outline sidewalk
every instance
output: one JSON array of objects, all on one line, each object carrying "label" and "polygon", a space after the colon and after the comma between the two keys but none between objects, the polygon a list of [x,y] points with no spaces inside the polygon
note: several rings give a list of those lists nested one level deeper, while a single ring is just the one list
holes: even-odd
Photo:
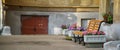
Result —
[{"label": "sidewalk", "polygon": [[79,44],[72,42],[74,41],[69,41],[64,39],[64,36],[57,36],[43,35],[15,35],[11,36],[0,36],[0,50],[104,50],[101,48],[84,48],[86,47]]}]

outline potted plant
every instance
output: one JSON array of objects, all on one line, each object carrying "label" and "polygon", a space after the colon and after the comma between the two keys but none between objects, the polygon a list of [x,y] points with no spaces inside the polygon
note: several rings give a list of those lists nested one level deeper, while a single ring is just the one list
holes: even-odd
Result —
[{"label": "potted plant", "polygon": [[67,26],[66,25],[62,25],[61,28],[63,29],[67,29]]},{"label": "potted plant", "polygon": [[61,25],[62,30],[62,34],[65,35],[67,30],[68,30],[67,27],[67,25]]},{"label": "potted plant", "polygon": [[113,16],[110,12],[108,13],[103,14],[104,21],[103,19],[103,21],[107,23],[112,24],[113,22]]},{"label": "potted plant", "polygon": [[106,13],[104,14],[103,15],[104,21],[103,19],[104,22],[108,22],[108,14]]}]

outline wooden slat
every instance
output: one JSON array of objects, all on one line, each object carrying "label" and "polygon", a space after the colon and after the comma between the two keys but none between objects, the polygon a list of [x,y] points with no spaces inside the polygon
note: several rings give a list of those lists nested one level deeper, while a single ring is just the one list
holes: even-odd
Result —
[{"label": "wooden slat", "polygon": [[90,30],[98,30],[101,20],[91,20],[89,23],[89,25],[87,29]]}]

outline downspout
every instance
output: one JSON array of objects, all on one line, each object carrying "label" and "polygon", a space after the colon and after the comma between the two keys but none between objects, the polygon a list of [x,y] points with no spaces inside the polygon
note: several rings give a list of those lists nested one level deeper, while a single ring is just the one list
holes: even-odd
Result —
[{"label": "downspout", "polygon": [[3,26],[3,9],[2,0],[0,0],[0,33],[1,33]]}]

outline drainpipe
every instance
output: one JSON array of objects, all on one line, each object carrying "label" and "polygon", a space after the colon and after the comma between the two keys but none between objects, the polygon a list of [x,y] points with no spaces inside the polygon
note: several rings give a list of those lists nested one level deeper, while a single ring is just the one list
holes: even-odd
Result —
[{"label": "drainpipe", "polygon": [[1,33],[3,26],[3,9],[2,0],[0,0],[0,33]]}]

